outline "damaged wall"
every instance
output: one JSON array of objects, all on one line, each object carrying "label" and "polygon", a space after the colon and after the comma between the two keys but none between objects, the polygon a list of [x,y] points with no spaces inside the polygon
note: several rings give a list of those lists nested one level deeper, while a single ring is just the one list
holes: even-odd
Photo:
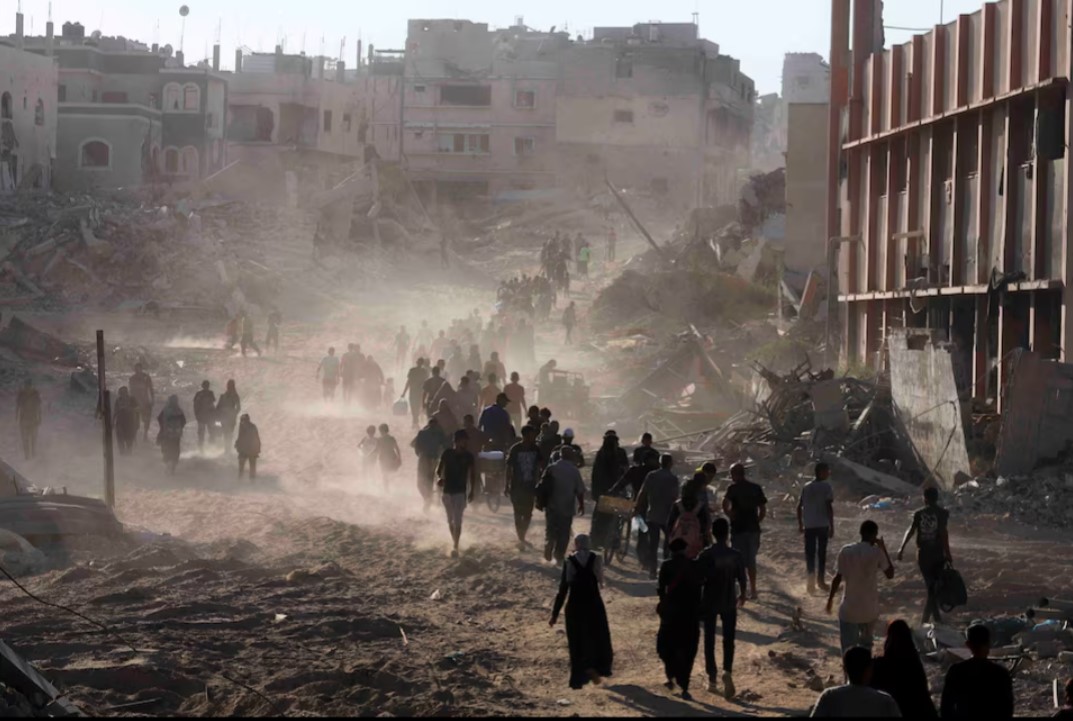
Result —
[{"label": "damaged wall", "polygon": [[55,149],[57,121],[56,115],[57,97],[57,66],[52,59],[0,45],[0,96],[3,100],[2,118],[0,118],[0,192],[10,192],[24,180],[33,187],[49,187],[52,155]]},{"label": "damaged wall", "polygon": [[[162,119],[160,111],[136,105],[64,104],[60,114],[54,188],[63,191],[74,191],[139,186],[148,180],[147,176],[152,167],[146,165],[146,152],[151,158],[155,150],[159,163],[164,163],[160,149],[162,145]],[[106,155],[86,155],[84,145],[89,143],[104,143],[108,149]]]},{"label": "damaged wall", "polygon": [[890,345],[891,391],[898,414],[918,455],[928,468],[938,485],[947,490],[953,490],[957,477],[970,473],[970,468],[960,401],[955,380],[952,355],[947,351],[930,344],[922,350],[909,350],[906,334],[891,334]]},{"label": "damaged wall", "polygon": [[1040,462],[1057,458],[1061,454],[1068,451],[1073,439],[1073,365],[1046,360],[1036,353],[1029,351],[1020,351],[1013,362],[1013,368],[1004,391],[1002,422],[997,448],[995,471],[1000,475],[1024,475],[1030,473]]},{"label": "damaged wall", "polygon": [[821,269],[826,276],[826,208],[827,186],[825,161],[827,152],[826,134],[829,109],[826,103],[793,103],[787,106],[789,118],[785,164],[786,170],[786,211],[785,262],[788,267],[802,271]]}]

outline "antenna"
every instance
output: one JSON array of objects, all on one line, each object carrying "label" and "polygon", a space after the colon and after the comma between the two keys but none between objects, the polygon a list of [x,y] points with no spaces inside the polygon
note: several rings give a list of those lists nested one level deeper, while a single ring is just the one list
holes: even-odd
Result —
[{"label": "antenna", "polygon": [[222,16],[218,20],[215,38],[215,43],[219,45],[221,41],[222,29]]},{"label": "antenna", "polygon": [[51,0],[48,4],[48,21],[51,22],[52,20],[52,4]]},{"label": "antenna", "polygon": [[185,28],[186,18],[189,13],[189,9],[187,5],[182,5],[179,9],[179,14],[182,18],[182,22],[180,40],[180,52],[182,52],[184,47]]},{"label": "antenna", "polygon": [[343,36],[341,40],[338,58],[339,61],[342,61],[345,56],[346,36]]},{"label": "antenna", "polygon": [[153,37],[153,44],[159,44],[160,34],[160,22],[159,18],[155,22]]}]

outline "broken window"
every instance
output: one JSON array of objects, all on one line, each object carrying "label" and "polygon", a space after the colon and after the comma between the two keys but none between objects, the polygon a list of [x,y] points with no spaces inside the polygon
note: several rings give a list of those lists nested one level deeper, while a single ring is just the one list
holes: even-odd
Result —
[{"label": "broken window", "polygon": [[535,91],[529,90],[521,90],[515,92],[514,106],[518,108],[535,108]]},{"label": "broken window", "polygon": [[80,159],[80,167],[87,168],[108,168],[110,165],[110,148],[106,142],[95,140],[86,142],[81,146]]},{"label": "broken window", "polygon": [[479,106],[491,106],[491,85],[442,85],[440,89],[440,102],[444,105]]},{"label": "broken window", "polygon": [[39,98],[35,105],[35,125],[41,126],[45,125],[45,110],[43,100]]},{"label": "broken window", "polygon": [[128,102],[128,96],[126,92],[118,91],[104,91],[101,96],[102,103],[119,103],[124,104]]},{"label": "broken window", "polygon": [[615,68],[615,78],[633,78],[633,71],[632,58],[625,56],[621,56],[616,59]]},{"label": "broken window", "polygon": [[615,110],[613,116],[614,122],[625,123],[634,123],[634,114],[632,110]]},{"label": "broken window", "polygon": [[442,133],[438,137],[437,150],[442,153],[490,153],[490,136],[486,134]]},{"label": "broken window", "polygon": [[164,110],[171,111],[180,109],[180,102],[182,92],[180,86],[176,83],[168,83],[164,89]]},{"label": "broken window", "polygon": [[343,116],[343,128],[345,133],[350,133],[352,129],[352,115],[346,112]]},{"label": "broken window", "polygon": [[515,155],[522,156],[532,155],[534,153],[535,145],[535,140],[531,137],[516,137],[514,140],[514,149]]},{"label": "broken window", "polygon": [[329,134],[332,130],[332,110],[324,110],[323,113],[323,131]]}]

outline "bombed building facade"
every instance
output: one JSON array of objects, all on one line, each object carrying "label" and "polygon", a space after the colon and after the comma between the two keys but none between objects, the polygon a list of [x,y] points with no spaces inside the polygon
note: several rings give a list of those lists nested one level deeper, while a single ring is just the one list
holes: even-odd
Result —
[{"label": "bombed building facade", "polygon": [[835,0],[832,31],[832,95],[827,228],[839,273],[841,310],[841,353],[845,362],[881,367],[891,332],[905,328],[951,344],[963,394],[997,401],[1012,350],[1031,350],[1043,358],[1067,361],[1073,322],[1070,312],[1071,240],[1068,216],[1071,182],[1067,151],[1070,140],[1069,83],[1071,64],[1068,3],[1057,0],[999,0],[893,47],[883,47],[881,3],[870,0]]},{"label": "bombed building facade", "polygon": [[16,34],[6,42],[0,38],[0,109],[0,193],[9,193],[19,188],[38,188],[51,186],[52,162],[56,147],[56,114],[57,68],[52,56],[46,57],[26,51],[22,13],[17,15]]}]

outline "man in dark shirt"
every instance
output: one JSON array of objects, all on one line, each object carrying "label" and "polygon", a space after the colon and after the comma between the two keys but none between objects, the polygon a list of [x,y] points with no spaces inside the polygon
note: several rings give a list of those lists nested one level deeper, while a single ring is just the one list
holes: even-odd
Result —
[{"label": "man in dark shirt", "polygon": [[735,463],[730,469],[732,483],[726,492],[722,504],[723,511],[730,518],[731,538],[731,546],[743,554],[750,585],[750,599],[757,599],[756,577],[757,573],[756,560],[760,544],[761,524],[766,515],[766,497],[761,487],[757,484],[746,480],[744,466],[740,463]]},{"label": "man in dark shirt", "polygon": [[422,390],[421,405],[425,410],[427,415],[430,417],[436,412],[436,405],[433,404],[439,401],[438,397],[445,381],[442,377],[442,368],[438,365],[431,367],[431,376],[422,383]]},{"label": "man in dark shirt", "polygon": [[898,561],[902,560],[905,547],[915,534],[917,540],[918,556],[918,565],[926,586],[926,601],[921,624],[926,624],[933,619],[935,623],[941,622],[937,596],[937,586],[946,563],[952,562],[949,544],[948,528],[949,512],[938,505],[939,492],[937,488],[929,487],[924,490],[925,507],[914,513],[912,523],[905,535],[898,553]]},{"label": "man in dark shirt", "polygon": [[680,494],[680,484],[677,476],[671,469],[673,465],[673,457],[669,454],[663,454],[660,458],[660,468],[651,472],[646,476],[635,505],[635,513],[645,519],[648,529],[648,552],[644,562],[648,565],[650,578],[656,579],[659,566],[658,550],[661,534],[664,541],[664,559],[669,558],[670,554],[668,549],[671,512]]},{"label": "man in dark shirt", "polygon": [[506,409],[509,400],[505,393],[499,393],[496,399],[496,403],[483,409],[479,417],[478,426],[490,444],[491,449],[504,451],[510,448],[516,439],[516,435],[510,415]]},{"label": "man in dark shirt", "polygon": [[442,490],[442,500],[447,512],[449,528],[453,540],[452,558],[458,557],[463,514],[468,502],[473,502],[477,485],[477,473],[475,457],[468,451],[468,433],[464,430],[459,430],[454,433],[454,447],[445,450],[441,456],[437,470],[438,484]]},{"label": "man in dark shirt", "polygon": [[535,503],[535,487],[544,467],[543,459],[539,448],[535,441],[536,429],[526,424],[522,429],[522,440],[511,447],[506,459],[506,484],[505,493],[511,500],[514,512],[514,519],[520,550],[524,550],[532,545],[525,538],[531,522]]},{"label": "man in dark shirt", "polygon": [[210,388],[209,380],[204,380],[201,385],[201,390],[195,394],[193,402],[195,416],[197,423],[198,450],[203,450],[206,432],[208,432],[210,443],[215,441],[216,431],[215,427],[216,417],[216,400],[214,392]]},{"label": "man in dark shirt", "polygon": [[399,397],[406,397],[409,393],[409,405],[412,418],[413,427],[417,428],[419,424],[419,418],[422,408],[422,398],[424,391],[424,385],[430,376],[426,358],[418,358],[415,366],[408,371],[406,384]]},{"label": "man in dark shirt", "polygon": [[[715,693],[717,670],[714,653],[716,625],[718,619],[723,623],[723,661],[724,697],[729,700],[735,695],[732,675],[735,644],[737,608],[745,605],[746,596],[746,570],[743,555],[727,545],[729,525],[725,518],[717,518],[713,524],[714,543],[702,552],[696,562],[703,585],[702,616],[704,627],[704,652],[710,692]],[[739,590],[735,594],[735,583]]]},{"label": "man in dark shirt", "polygon": [[975,719],[1012,718],[1014,713],[1014,700],[1011,676],[1005,668],[988,660],[991,642],[989,628],[980,624],[973,624],[967,631],[967,646],[972,653],[971,659],[953,665],[946,674],[941,699],[940,717],[944,719]]}]

